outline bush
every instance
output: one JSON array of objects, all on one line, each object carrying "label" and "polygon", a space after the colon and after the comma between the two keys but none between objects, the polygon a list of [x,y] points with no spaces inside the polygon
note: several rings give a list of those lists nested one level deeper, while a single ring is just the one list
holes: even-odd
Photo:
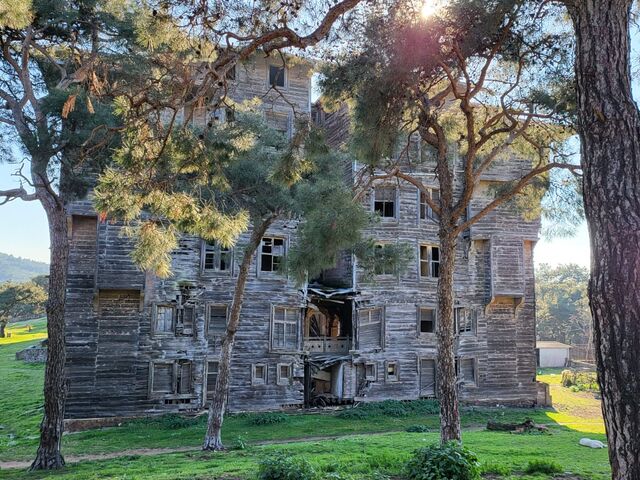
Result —
[{"label": "bush", "polygon": [[525,473],[530,474],[542,473],[543,474],[555,474],[560,473],[563,471],[562,467],[558,464],[552,461],[544,460],[531,460],[527,465],[525,469]]},{"label": "bush", "polygon": [[444,445],[438,445],[436,444],[419,449],[414,452],[414,456],[406,464],[406,475],[409,480],[480,480],[480,474],[479,464],[476,456],[468,450],[455,442],[449,442]]},{"label": "bush", "polygon": [[412,415],[431,415],[439,413],[439,404],[436,400],[424,399],[423,400],[409,401],[386,400],[381,402],[376,402],[364,403],[358,406],[341,411],[337,416],[346,419],[364,419],[374,417],[392,417],[397,418]]},{"label": "bush", "polygon": [[480,468],[480,473],[483,475],[487,474],[491,474],[503,476],[507,476],[511,474],[513,470],[509,466],[502,464],[488,463],[490,464],[482,464]]},{"label": "bush", "polygon": [[156,425],[166,429],[176,429],[187,428],[206,423],[207,415],[199,416],[184,416],[172,413],[160,416],[134,420],[132,423],[136,423],[152,425]]},{"label": "bush", "polygon": [[561,382],[563,386],[571,389],[571,391],[587,391],[596,392],[600,390],[597,382],[597,374],[594,372],[580,372],[567,369],[562,372]]},{"label": "bush", "polygon": [[315,470],[307,460],[288,457],[283,454],[279,454],[274,456],[268,457],[260,462],[258,472],[258,480],[317,480],[318,476]]},{"label": "bush", "polygon": [[285,414],[277,412],[267,412],[253,415],[249,417],[249,423],[256,426],[265,425],[270,425],[284,423],[289,419]]},{"label": "bush", "polygon": [[431,432],[430,428],[425,425],[421,425],[417,424],[419,425],[412,425],[407,427],[405,431],[407,432],[414,433],[420,433]]}]

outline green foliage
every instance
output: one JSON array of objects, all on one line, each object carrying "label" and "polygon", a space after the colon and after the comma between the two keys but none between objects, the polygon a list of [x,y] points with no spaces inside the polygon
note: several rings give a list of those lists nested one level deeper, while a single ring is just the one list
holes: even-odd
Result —
[{"label": "green foliage", "polygon": [[551,475],[561,473],[563,470],[561,466],[557,463],[553,461],[542,459],[530,460],[524,470],[528,474],[544,474]]},{"label": "green foliage", "polygon": [[194,426],[206,424],[206,416],[185,416],[178,414],[171,413],[163,415],[139,420],[137,421],[145,424],[156,425],[162,428],[171,429],[179,429],[190,428]]},{"label": "green foliage", "polygon": [[419,449],[414,452],[414,456],[407,462],[406,469],[406,477],[410,480],[480,480],[480,470],[477,456],[465,448],[454,442],[450,442],[443,445],[436,444]]},{"label": "green foliage", "polygon": [[354,407],[343,410],[337,415],[339,418],[361,420],[376,417],[404,417],[412,415],[423,415],[438,414],[440,410],[439,404],[437,400],[427,399],[406,402],[395,400],[387,400],[380,402],[367,402]]},{"label": "green foliage", "polygon": [[318,475],[316,471],[306,459],[300,458],[293,458],[284,454],[278,454],[264,459],[259,463],[258,476],[258,480],[318,480]]},{"label": "green foliage", "polygon": [[571,390],[575,392],[580,391],[588,391],[595,392],[599,391],[599,387],[596,372],[576,371],[567,369],[562,371],[561,383],[564,387],[571,388]]},{"label": "green foliage", "polygon": [[428,432],[432,431],[432,429],[425,425],[417,424],[416,425],[412,425],[408,426],[405,430],[406,432],[415,433],[421,433]]},{"label": "green foliage", "polygon": [[538,337],[543,340],[553,340],[571,344],[586,344],[589,340],[591,325],[591,315],[589,306],[587,289],[589,274],[588,268],[572,264],[561,265],[554,267],[542,263],[536,270],[536,312]]},{"label": "green foliage", "polygon": [[507,465],[500,463],[482,463],[480,467],[480,471],[481,475],[485,475],[490,474],[494,475],[507,476],[512,473],[512,468]]},{"label": "green foliage", "polygon": [[279,412],[264,412],[266,413],[253,414],[250,416],[249,421],[250,424],[259,426],[264,425],[272,425],[284,423],[289,419],[286,414]]},{"label": "green foliage", "polygon": [[41,287],[33,282],[16,283],[12,282],[0,283],[0,325],[4,326],[12,319],[22,317],[34,317],[44,313],[44,305],[47,299],[46,291]]},{"label": "green foliage", "polygon": [[399,275],[403,273],[409,266],[414,259],[414,249],[410,244],[402,242],[400,243],[377,244],[374,239],[368,239],[358,243],[355,247],[354,252],[358,260],[358,265],[363,271],[365,278],[374,279],[376,275],[384,274]]}]

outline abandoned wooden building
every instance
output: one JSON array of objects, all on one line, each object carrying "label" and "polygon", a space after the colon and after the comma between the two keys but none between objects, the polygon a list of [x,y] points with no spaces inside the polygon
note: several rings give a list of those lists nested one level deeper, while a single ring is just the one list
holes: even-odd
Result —
[{"label": "abandoned wooden building", "polygon": [[[352,255],[345,253],[337,266],[302,289],[278,270],[296,233],[296,221],[278,221],[268,231],[254,260],[233,355],[228,409],[232,411],[262,410],[388,399],[413,399],[436,396],[436,291],[439,263],[436,217],[414,186],[396,181],[374,183],[362,200],[381,217],[365,234],[380,243],[403,242],[411,246],[414,261],[403,272],[377,271],[375,277],[365,276]],[[127,416],[180,411],[195,411],[205,408],[216,380],[221,339],[224,335],[245,234],[233,250],[186,235],[173,255],[173,277],[164,280],[138,270],[130,258],[131,241],[121,235],[119,224],[99,222],[89,199],[70,205],[71,242],[66,319],[68,393],[67,418]],[[469,229],[459,243],[455,281],[458,384],[462,400],[474,403],[532,405],[536,402],[533,248],[538,237],[539,222],[526,220],[506,207],[493,212]],[[229,94],[240,100],[259,96],[268,121],[289,136],[293,127],[293,111],[312,116],[310,65],[300,62],[290,68],[282,66],[279,59],[257,57],[236,67]],[[495,168],[486,173],[471,209],[481,208],[490,198],[489,185],[514,178],[514,172]],[[346,134],[345,115],[313,111],[314,120],[326,127],[334,144]],[[427,158],[413,174],[422,175],[434,186],[430,194],[437,198],[438,188]],[[352,181],[360,170],[355,161],[349,170]],[[416,141],[411,154],[427,155]]]}]

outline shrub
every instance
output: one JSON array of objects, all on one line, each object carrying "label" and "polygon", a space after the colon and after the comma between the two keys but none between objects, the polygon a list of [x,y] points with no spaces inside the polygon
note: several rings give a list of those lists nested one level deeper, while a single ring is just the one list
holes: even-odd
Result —
[{"label": "shrub", "polygon": [[298,458],[288,457],[283,454],[279,454],[274,456],[268,457],[260,462],[258,472],[258,480],[317,480],[318,476],[315,470],[307,460]]},{"label": "shrub", "polygon": [[407,432],[416,433],[421,433],[428,432],[431,430],[426,425],[422,425],[418,424],[419,425],[411,425],[407,427],[405,431]]},{"label": "shrub", "polygon": [[563,386],[571,389],[571,391],[588,391],[597,392],[599,388],[597,381],[597,374],[594,372],[580,372],[567,369],[562,372],[561,382]]},{"label": "shrub", "polygon": [[540,473],[545,474],[555,474],[560,473],[563,471],[562,467],[558,464],[552,461],[544,460],[533,460],[528,463],[525,469],[525,473],[530,474]]},{"label": "shrub", "polygon": [[503,476],[507,476],[511,474],[513,470],[509,466],[502,464],[489,463],[487,464],[482,464],[480,468],[480,473],[483,475],[487,474],[491,474]]},{"label": "shrub", "polygon": [[376,402],[364,403],[358,406],[341,411],[337,416],[346,419],[363,419],[380,416],[397,418],[412,415],[430,415],[439,413],[439,404],[436,400],[426,399],[421,400],[411,401],[386,400],[381,402]]},{"label": "shrub", "polygon": [[253,415],[249,417],[249,423],[256,426],[265,425],[270,425],[283,423],[287,421],[288,419],[286,415],[282,413],[276,412],[267,412]]},{"label": "shrub", "polygon": [[406,463],[406,475],[409,480],[480,480],[480,474],[479,464],[476,456],[471,452],[465,448],[454,442],[449,442],[444,445],[439,445],[435,444],[416,450],[413,457]]},{"label": "shrub", "polygon": [[134,420],[134,422],[144,424],[157,425],[163,428],[170,429],[176,429],[187,428],[198,425],[202,423],[206,423],[206,416],[184,416],[173,413],[160,416]]}]

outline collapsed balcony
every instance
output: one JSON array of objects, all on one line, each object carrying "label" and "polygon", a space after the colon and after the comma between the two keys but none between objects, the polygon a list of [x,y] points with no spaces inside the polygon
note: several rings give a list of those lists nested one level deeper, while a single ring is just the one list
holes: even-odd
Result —
[{"label": "collapsed balcony", "polygon": [[353,328],[352,324],[353,312],[353,302],[349,295],[352,291],[330,291],[310,288],[309,302],[304,319],[304,331],[303,346],[305,351],[312,355],[329,353],[340,354],[348,353],[353,347]]}]

